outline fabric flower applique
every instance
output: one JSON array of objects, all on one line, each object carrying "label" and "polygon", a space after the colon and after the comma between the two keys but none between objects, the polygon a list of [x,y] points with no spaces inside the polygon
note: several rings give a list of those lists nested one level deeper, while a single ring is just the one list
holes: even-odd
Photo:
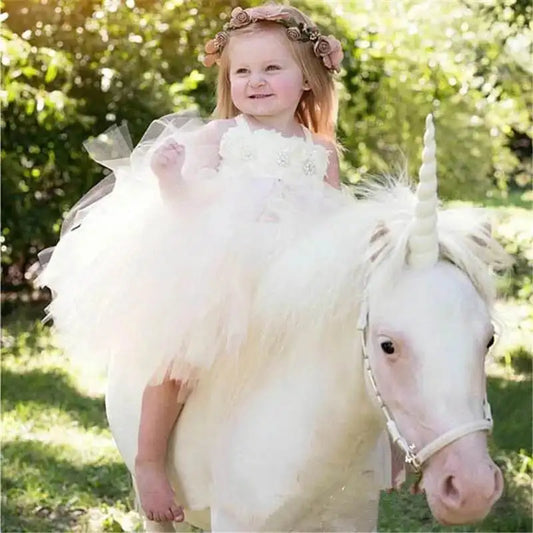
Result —
[{"label": "fabric flower applique", "polygon": [[254,159],[256,155],[255,148],[251,142],[250,144],[250,138],[246,131],[244,131],[240,128],[231,128],[223,137],[219,149],[220,156],[226,159],[236,161],[248,161]]}]

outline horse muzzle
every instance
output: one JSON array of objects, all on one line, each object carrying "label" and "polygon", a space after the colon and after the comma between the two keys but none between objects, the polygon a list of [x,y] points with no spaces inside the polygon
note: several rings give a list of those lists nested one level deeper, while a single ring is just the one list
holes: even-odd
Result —
[{"label": "horse muzzle", "polygon": [[503,489],[503,477],[501,471],[488,455],[485,435],[480,432],[474,434],[470,434],[450,444],[439,452],[429,461],[424,469],[422,485],[426,493],[427,500],[433,514],[438,521],[445,525],[453,525],[477,522],[485,518],[494,504],[501,496]]}]

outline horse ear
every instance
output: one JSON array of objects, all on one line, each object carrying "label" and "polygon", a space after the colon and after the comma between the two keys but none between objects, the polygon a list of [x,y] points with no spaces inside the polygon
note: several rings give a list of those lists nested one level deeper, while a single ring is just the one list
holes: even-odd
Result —
[{"label": "horse ear", "polygon": [[377,224],[371,236],[370,241],[371,249],[373,249],[372,253],[370,257],[370,261],[373,262],[378,258],[386,247],[388,243],[389,239],[387,237],[389,234],[389,230],[386,226],[384,221],[380,220]]}]

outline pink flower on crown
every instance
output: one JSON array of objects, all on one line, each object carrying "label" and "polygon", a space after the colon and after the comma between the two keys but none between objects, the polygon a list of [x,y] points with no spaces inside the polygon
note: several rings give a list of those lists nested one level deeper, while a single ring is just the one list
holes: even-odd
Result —
[{"label": "pink flower on crown", "polygon": [[224,48],[228,41],[228,36],[226,32],[218,32],[215,37],[206,43],[205,48],[205,53],[212,54],[220,51]]},{"label": "pink flower on crown", "polygon": [[245,26],[251,23],[252,19],[249,14],[248,10],[244,10],[240,7],[236,7],[236,8],[232,10],[230,24],[232,29],[237,29]]},{"label": "pink flower on crown", "polygon": [[247,10],[253,20],[276,21],[283,20],[289,18],[288,13],[284,13],[284,6],[261,6],[259,7],[251,8]]},{"label": "pink flower on crown", "polygon": [[204,49],[207,54],[203,61],[203,63],[206,67],[210,67],[218,61],[219,55],[220,53],[226,45],[229,39],[227,32],[223,31],[217,33],[214,39],[212,39],[206,43]]},{"label": "pink flower on crown", "polygon": [[217,47],[215,43],[215,39],[210,39],[206,44],[204,48],[204,51],[208,54],[213,54],[217,52]]},{"label": "pink flower on crown", "polygon": [[214,53],[215,54],[209,54],[204,57],[203,62],[204,66],[208,67],[208,68],[214,65],[218,60],[218,54]]},{"label": "pink flower on crown", "polygon": [[298,27],[289,27],[287,30],[287,36],[290,40],[295,41],[297,41],[301,39],[301,33]]},{"label": "pink flower on crown", "polygon": [[340,65],[343,58],[343,53],[341,44],[332,34],[327,37],[322,36],[317,39],[314,45],[314,51],[317,56],[321,58],[323,63],[328,70],[333,70],[338,72],[340,69]]},{"label": "pink flower on crown", "polygon": [[327,37],[321,36],[316,41],[314,45],[314,51],[317,56],[320,57],[327,55],[331,50],[331,46]]}]

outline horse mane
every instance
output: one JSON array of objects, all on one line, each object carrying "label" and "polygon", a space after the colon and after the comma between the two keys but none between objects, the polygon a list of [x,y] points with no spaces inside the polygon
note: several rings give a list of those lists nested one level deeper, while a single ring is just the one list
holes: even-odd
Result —
[{"label": "horse mane", "polygon": [[[439,259],[453,264],[466,274],[482,298],[490,305],[495,297],[494,274],[504,270],[512,264],[511,258],[497,241],[492,237],[490,217],[485,209],[477,207],[456,207],[444,208],[440,205],[438,211],[438,219]],[[367,253],[382,256],[381,268],[389,271],[384,276],[393,281],[401,269],[405,268],[408,249],[407,244],[411,222],[416,202],[413,185],[404,175],[397,178],[387,177],[361,187],[356,194],[363,201],[371,204],[376,217],[388,232],[382,238],[371,244]],[[381,250],[376,250],[376,246],[381,246]]]},{"label": "horse mane", "polygon": [[[355,328],[359,305],[366,280],[379,271],[380,278],[394,281],[406,266],[409,231],[416,203],[413,187],[405,175],[398,177],[384,177],[355,188],[355,197],[359,200],[341,209],[284,254],[271,266],[259,288],[255,302],[252,322],[261,326],[255,336],[267,358],[274,352],[282,352],[294,336],[306,332],[317,336],[333,327]],[[486,212],[478,208],[445,208],[438,209],[438,226],[440,259],[454,264],[467,275],[483,299],[490,305],[495,295],[493,272],[510,266],[509,256],[491,235]]]}]

